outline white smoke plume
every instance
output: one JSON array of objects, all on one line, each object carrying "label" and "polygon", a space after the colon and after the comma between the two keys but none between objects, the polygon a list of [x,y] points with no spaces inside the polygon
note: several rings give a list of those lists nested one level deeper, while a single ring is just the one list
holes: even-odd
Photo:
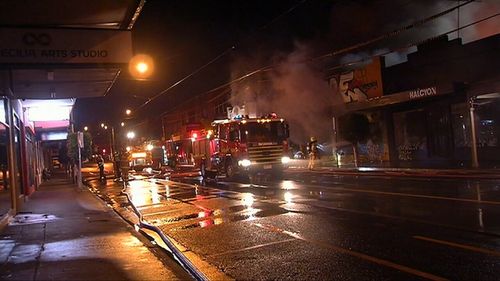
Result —
[{"label": "white smoke plume", "polygon": [[[322,69],[317,69],[311,64],[303,63],[312,57],[310,46],[297,44],[295,50],[287,55],[275,56],[274,60],[279,66],[271,72],[259,73],[232,85],[231,103],[238,106],[253,104],[258,115],[275,112],[289,120],[292,141],[303,144],[310,136],[314,136],[321,142],[329,142],[333,139],[332,118],[337,113],[332,111],[335,105],[343,104],[335,89],[330,87]],[[331,28],[333,35],[329,38],[334,40],[346,38],[358,31],[367,33],[366,40],[384,32],[388,32],[435,14],[458,4],[458,1],[440,0],[442,1],[388,1],[389,6],[380,5],[374,2],[372,9],[363,9],[354,5],[336,6],[331,15],[341,22],[332,21],[332,25],[339,28]],[[458,11],[405,32],[388,41],[381,42],[389,48],[347,54],[340,59],[340,64],[363,60],[369,62],[368,58],[394,48],[405,46],[409,43],[416,42],[441,34],[458,27]],[[499,11],[500,1],[489,0],[469,4],[460,9],[460,24],[463,25]],[[496,18],[481,25],[477,25],[463,30],[459,33],[465,43],[500,32],[500,19]],[[270,63],[258,55],[258,51],[251,57],[237,57],[232,66],[232,78],[234,79]],[[415,51],[415,47],[406,50],[401,50],[385,57],[387,66],[405,61],[407,53]],[[387,10],[396,7],[398,12],[387,18]],[[359,24],[360,19],[369,20],[370,24]]]},{"label": "white smoke plume", "polygon": [[340,97],[336,98],[336,89],[332,89],[329,85],[322,71],[315,69],[308,63],[304,63],[310,56],[308,47],[304,45],[297,45],[296,50],[282,60],[277,68],[271,75],[272,87],[275,92],[272,101],[272,105],[279,114],[283,116],[289,121],[291,138],[295,143],[303,143],[313,136],[317,138],[319,142],[329,142],[333,139],[332,108],[335,104],[342,103]]}]

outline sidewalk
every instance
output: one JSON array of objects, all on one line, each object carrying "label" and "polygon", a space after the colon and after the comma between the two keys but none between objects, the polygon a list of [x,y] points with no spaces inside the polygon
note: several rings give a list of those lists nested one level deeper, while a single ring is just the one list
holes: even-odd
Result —
[{"label": "sidewalk", "polygon": [[61,178],[53,178],[41,186],[39,190],[30,196],[23,209],[0,233],[0,280],[7,280],[187,280],[192,279],[180,266],[164,253],[160,251],[146,239],[140,235],[86,188],[81,190]]},{"label": "sidewalk", "polygon": [[412,168],[387,168],[365,167],[352,168],[334,167],[322,167],[320,166],[316,167],[311,171],[302,166],[290,166],[289,170],[317,173],[328,173],[338,175],[369,176],[398,177],[414,177],[437,178],[484,179],[500,179],[500,169],[434,169]]},{"label": "sidewalk", "polygon": [[320,173],[328,173],[338,175],[365,176],[401,177],[418,177],[435,178],[486,179],[500,179],[500,169],[489,169],[479,168],[475,169],[469,168],[450,168],[446,169],[440,168],[404,168],[382,167],[363,167],[363,166],[356,168],[352,166],[344,166],[338,167],[329,161],[317,162],[314,169],[311,171],[307,169],[308,160],[301,160],[293,159],[289,165],[290,171]]}]

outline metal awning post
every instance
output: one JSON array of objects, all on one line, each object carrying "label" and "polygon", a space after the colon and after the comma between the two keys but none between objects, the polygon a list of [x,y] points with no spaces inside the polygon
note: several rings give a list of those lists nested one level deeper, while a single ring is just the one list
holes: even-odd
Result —
[{"label": "metal awning post", "polygon": [[470,98],[469,103],[470,120],[471,124],[471,152],[472,162],[471,164],[473,168],[478,168],[479,166],[478,160],[477,145],[476,131],[475,120],[475,109],[474,98]]},{"label": "metal awning post", "polygon": [[84,137],[82,132],[77,132],[77,136],[78,152],[78,175],[78,187],[81,188],[83,187],[82,182],[82,167],[81,150],[84,146]]}]

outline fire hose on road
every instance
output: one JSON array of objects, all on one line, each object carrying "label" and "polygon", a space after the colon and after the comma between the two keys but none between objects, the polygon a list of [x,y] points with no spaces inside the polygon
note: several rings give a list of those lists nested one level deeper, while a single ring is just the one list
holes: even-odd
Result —
[{"label": "fire hose on road", "polygon": [[158,227],[149,224],[143,220],[143,216],[140,212],[135,206],[132,202],[130,196],[126,191],[128,183],[124,182],[122,192],[127,198],[131,205],[134,212],[139,218],[139,223],[138,227],[147,229],[157,233],[162,240],[167,246],[178,263],[190,274],[197,280],[202,281],[207,281],[209,280],[204,273],[197,269],[192,263],[173,243]]}]

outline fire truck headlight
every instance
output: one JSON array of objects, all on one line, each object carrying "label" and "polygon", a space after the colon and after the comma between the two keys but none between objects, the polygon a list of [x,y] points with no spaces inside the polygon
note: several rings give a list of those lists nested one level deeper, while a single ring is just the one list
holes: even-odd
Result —
[{"label": "fire truck headlight", "polygon": [[282,157],[281,160],[282,164],[288,164],[290,161],[290,157],[286,156]]},{"label": "fire truck headlight", "polygon": [[238,165],[243,167],[247,167],[251,165],[251,161],[247,159],[243,159],[243,160],[238,161]]}]

